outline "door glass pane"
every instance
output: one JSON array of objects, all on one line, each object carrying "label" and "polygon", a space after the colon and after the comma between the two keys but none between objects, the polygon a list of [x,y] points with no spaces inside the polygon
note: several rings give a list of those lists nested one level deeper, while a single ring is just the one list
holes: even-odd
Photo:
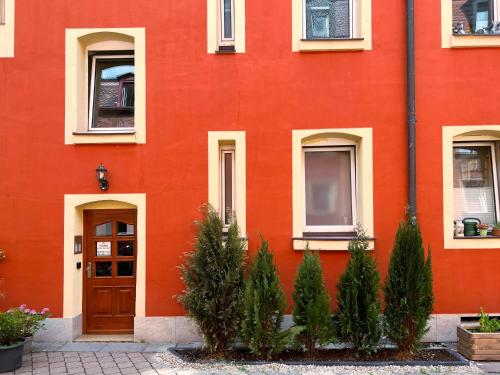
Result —
[{"label": "door glass pane", "polygon": [[351,153],[348,151],[309,151],[305,153],[305,184],[306,206],[306,225],[314,226],[353,225],[352,204],[351,169]]},{"label": "door glass pane", "polygon": [[133,276],[134,274],[134,263],[133,261],[130,261],[126,262],[118,262],[117,265],[117,276]]},{"label": "door glass pane", "polygon": [[496,223],[496,211],[493,176],[493,168],[495,168],[495,164],[492,159],[491,146],[454,146],[454,220],[461,221],[466,217],[471,217],[480,219],[482,223],[491,224]]},{"label": "door glass pane", "polygon": [[350,38],[350,0],[306,0],[306,39],[327,38]]},{"label": "door glass pane", "polygon": [[117,225],[117,235],[120,236],[134,235],[134,225],[121,222],[118,222]]},{"label": "door glass pane", "polygon": [[134,241],[119,241],[118,244],[118,256],[133,256],[134,254]]},{"label": "door glass pane", "polygon": [[111,277],[112,275],[112,262],[108,261],[110,262],[95,262],[96,271],[96,277]]},{"label": "door glass pane", "polygon": [[112,222],[107,222],[109,223],[106,223],[98,225],[95,226],[95,236],[111,236],[112,234]]},{"label": "door glass pane", "polygon": [[95,71],[93,92],[94,96],[93,107],[93,117],[92,128],[129,128],[134,126],[135,80],[135,67],[133,58],[112,58],[96,58],[94,66]]}]

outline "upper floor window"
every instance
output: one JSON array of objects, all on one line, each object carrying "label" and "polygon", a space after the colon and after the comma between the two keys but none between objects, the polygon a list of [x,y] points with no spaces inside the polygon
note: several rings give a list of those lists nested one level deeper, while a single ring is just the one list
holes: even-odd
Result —
[{"label": "upper floor window", "polygon": [[500,0],[452,0],[453,34],[500,34],[500,6]]},{"label": "upper floor window", "polygon": [[305,9],[303,21],[303,30],[305,39],[323,39],[350,38],[354,37],[353,35],[355,14],[354,11],[355,0],[303,0]]},{"label": "upper floor window", "polygon": [[119,55],[107,53],[101,53],[89,52],[91,71],[91,76],[89,108],[89,130],[98,131],[106,131],[132,129],[134,128],[135,86],[135,66],[133,54],[123,54],[123,52]]},{"label": "upper floor window", "polygon": [[234,0],[219,0],[220,16],[220,39],[219,46],[232,46],[234,50],[234,39],[235,41],[234,32]]}]

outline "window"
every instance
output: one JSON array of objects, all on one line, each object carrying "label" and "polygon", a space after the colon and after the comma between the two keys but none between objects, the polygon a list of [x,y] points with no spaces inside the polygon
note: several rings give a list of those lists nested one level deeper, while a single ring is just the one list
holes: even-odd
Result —
[{"label": "window", "polygon": [[221,173],[221,215],[224,226],[228,226],[230,223],[232,213],[236,210],[235,205],[235,191],[234,187],[235,177],[235,159],[234,161],[235,153],[234,148],[226,146],[227,147],[221,147],[221,155],[220,157],[221,165],[220,169]]},{"label": "window", "polygon": [[[347,250],[349,240],[353,238],[355,226],[359,223],[364,227],[369,238],[374,237],[373,212],[373,137],[371,128],[336,128],[332,129],[292,130],[292,178],[293,210],[293,249],[304,250],[308,244],[311,250]],[[373,248],[373,238],[370,242],[370,248]]]},{"label": "window", "polygon": [[100,28],[98,29],[66,29],[65,78],[65,144],[126,144],[146,142],[146,79],[145,28]]},{"label": "window", "polygon": [[244,131],[208,131],[208,201],[220,214],[224,227],[229,226],[231,219],[231,215],[234,215],[238,223],[242,236],[246,236],[246,135]]},{"label": "window", "polygon": [[500,25],[497,21],[499,20],[498,7],[498,1],[494,0],[452,0],[453,24],[453,34],[500,34]]},{"label": "window", "polygon": [[353,26],[354,16],[353,5],[355,0],[304,0],[305,13],[303,29],[305,39],[349,38],[353,38]]},{"label": "window", "polygon": [[15,9],[15,0],[0,0],[0,58],[10,58],[14,57],[14,27],[15,15],[14,17]]},{"label": "window", "polygon": [[326,51],[367,50],[372,50],[371,11],[371,0],[292,0],[292,51]]},{"label": "window", "polygon": [[245,53],[245,0],[207,0],[207,46],[208,53]]},{"label": "window", "polygon": [[220,16],[220,46],[234,46],[234,0],[219,0]]},{"label": "window", "polygon": [[96,54],[91,51],[90,56],[91,76],[89,108],[89,130],[94,131],[107,131],[129,129],[134,129],[135,84],[135,67],[133,55],[118,55]]},{"label": "window", "polygon": [[453,181],[454,203],[454,221],[461,221],[466,217],[478,218],[482,223],[493,224],[497,223],[498,213],[498,196],[495,143],[489,142],[481,142],[477,143],[455,143],[453,149]]},{"label": "window", "polygon": [[304,147],[304,191],[305,221],[304,232],[352,232],[356,221],[355,166],[354,147],[326,147],[322,148],[310,147]]}]

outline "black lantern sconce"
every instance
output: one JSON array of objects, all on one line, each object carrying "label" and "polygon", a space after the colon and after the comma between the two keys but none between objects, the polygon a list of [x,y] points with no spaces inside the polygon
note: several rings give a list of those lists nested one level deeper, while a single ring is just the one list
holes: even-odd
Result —
[{"label": "black lantern sconce", "polygon": [[96,178],[99,184],[100,189],[103,191],[107,191],[109,188],[109,183],[107,179],[107,170],[102,163],[101,163],[96,170]]}]

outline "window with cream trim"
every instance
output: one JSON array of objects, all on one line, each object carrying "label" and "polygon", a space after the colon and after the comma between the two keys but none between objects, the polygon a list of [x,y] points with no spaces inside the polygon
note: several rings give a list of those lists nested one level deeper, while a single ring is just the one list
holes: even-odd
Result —
[{"label": "window with cream trim", "polygon": [[303,39],[324,39],[347,38],[352,38],[356,37],[354,31],[356,14],[354,8],[357,0],[304,0],[303,34]]},{"label": "window with cream trim", "polygon": [[207,52],[211,54],[214,53],[245,53],[245,0],[207,0]]},{"label": "window with cream trim", "polygon": [[333,128],[329,129],[292,130],[292,172],[293,214],[293,249],[304,250],[308,244],[311,250],[346,250],[350,239],[354,237],[354,227],[359,223],[363,226],[370,240],[370,248],[373,248],[374,227],[373,222],[373,137],[371,128]]},{"label": "window with cream trim", "polygon": [[220,21],[219,38],[219,46],[234,47],[234,40],[235,42],[234,33],[234,0],[219,0],[219,17]]},{"label": "window with cream trim", "polygon": [[229,226],[231,220],[231,216],[234,211],[236,211],[235,202],[235,177],[236,173],[235,168],[235,151],[234,146],[221,146],[220,156],[221,168],[220,166],[221,176],[221,206],[220,210],[223,223],[225,227]]}]

